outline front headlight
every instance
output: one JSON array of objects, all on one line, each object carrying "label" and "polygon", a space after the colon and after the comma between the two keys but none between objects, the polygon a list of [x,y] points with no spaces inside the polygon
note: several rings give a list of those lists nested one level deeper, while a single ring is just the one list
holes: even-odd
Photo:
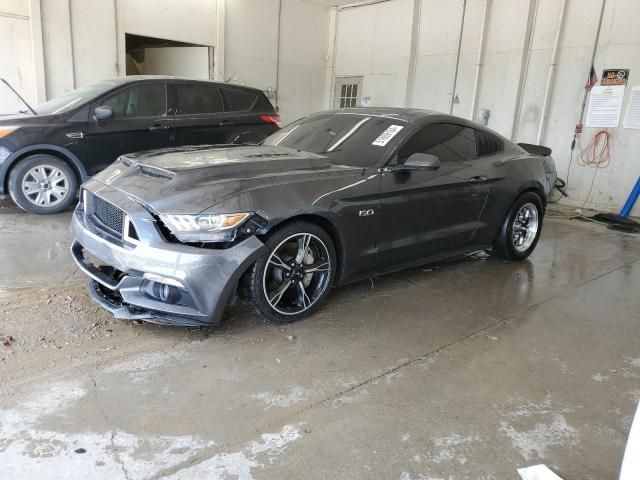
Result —
[{"label": "front headlight", "polygon": [[189,215],[176,214],[160,215],[160,219],[176,238],[183,242],[205,242],[232,241],[235,239],[236,227],[240,226],[252,213],[235,213],[233,214],[211,214]]},{"label": "front headlight", "polygon": [[18,126],[0,126],[0,138],[6,137],[7,136],[19,128],[21,128]]}]

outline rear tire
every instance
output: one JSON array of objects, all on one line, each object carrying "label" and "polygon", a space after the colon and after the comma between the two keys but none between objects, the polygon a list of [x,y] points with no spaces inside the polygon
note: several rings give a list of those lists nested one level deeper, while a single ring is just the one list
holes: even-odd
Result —
[{"label": "rear tire", "polygon": [[9,177],[9,192],[12,199],[19,207],[28,212],[35,214],[51,214],[60,212],[70,207],[76,198],[78,187],[78,179],[75,172],[68,164],[56,157],[44,154],[36,154],[21,160],[12,168]]},{"label": "rear tire", "polygon": [[320,227],[312,223],[297,221],[280,228],[268,236],[265,243],[269,251],[255,263],[244,276],[242,286],[242,293],[249,305],[261,316],[275,323],[282,324],[293,323],[309,316],[317,311],[328,295],[335,278],[336,266],[336,257],[335,248],[329,235]]},{"label": "rear tire", "polygon": [[502,226],[499,234],[493,246],[492,255],[506,260],[515,261],[526,259],[534,250],[538,242],[541,233],[544,214],[543,204],[539,196],[533,192],[526,192],[518,197],[510,209]]}]

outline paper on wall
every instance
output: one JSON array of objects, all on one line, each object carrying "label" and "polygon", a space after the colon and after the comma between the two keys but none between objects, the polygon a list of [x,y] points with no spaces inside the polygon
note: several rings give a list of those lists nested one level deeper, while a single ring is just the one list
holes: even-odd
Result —
[{"label": "paper on wall", "polygon": [[616,128],[619,124],[624,96],[625,85],[617,85],[615,86],[595,86],[591,91],[586,122],[586,127],[605,128]]},{"label": "paper on wall", "polygon": [[623,127],[626,128],[640,129],[640,86],[633,86],[631,93],[623,123]]}]

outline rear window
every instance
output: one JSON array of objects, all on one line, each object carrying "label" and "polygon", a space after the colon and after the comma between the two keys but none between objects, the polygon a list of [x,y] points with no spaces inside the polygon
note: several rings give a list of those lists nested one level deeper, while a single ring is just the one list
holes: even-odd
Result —
[{"label": "rear window", "polygon": [[223,88],[222,90],[226,103],[228,111],[246,111],[251,109],[256,101],[257,95],[253,93],[241,90]]},{"label": "rear window", "polygon": [[504,145],[502,141],[496,137],[490,134],[476,130],[475,132],[476,138],[476,145],[477,157],[489,156],[503,151]]},{"label": "rear window", "polygon": [[177,84],[177,90],[179,109],[179,114],[192,114],[219,113],[224,111],[224,103],[219,88],[214,86],[195,84]]}]

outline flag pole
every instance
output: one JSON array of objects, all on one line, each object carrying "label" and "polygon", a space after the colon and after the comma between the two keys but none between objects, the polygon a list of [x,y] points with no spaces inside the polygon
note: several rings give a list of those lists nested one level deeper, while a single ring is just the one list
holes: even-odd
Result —
[{"label": "flag pole", "polygon": [[[594,63],[597,50],[602,23],[605,8],[606,4],[606,0],[602,0],[601,9],[593,48],[590,65],[589,63],[590,69],[594,67]],[[579,115],[578,125],[582,126],[582,123],[586,107],[588,93],[591,89],[585,89],[581,110],[580,117]],[[575,147],[575,136],[578,132],[576,131],[574,135],[574,140],[572,146],[572,151]],[[588,74],[591,75],[591,69]]]}]

